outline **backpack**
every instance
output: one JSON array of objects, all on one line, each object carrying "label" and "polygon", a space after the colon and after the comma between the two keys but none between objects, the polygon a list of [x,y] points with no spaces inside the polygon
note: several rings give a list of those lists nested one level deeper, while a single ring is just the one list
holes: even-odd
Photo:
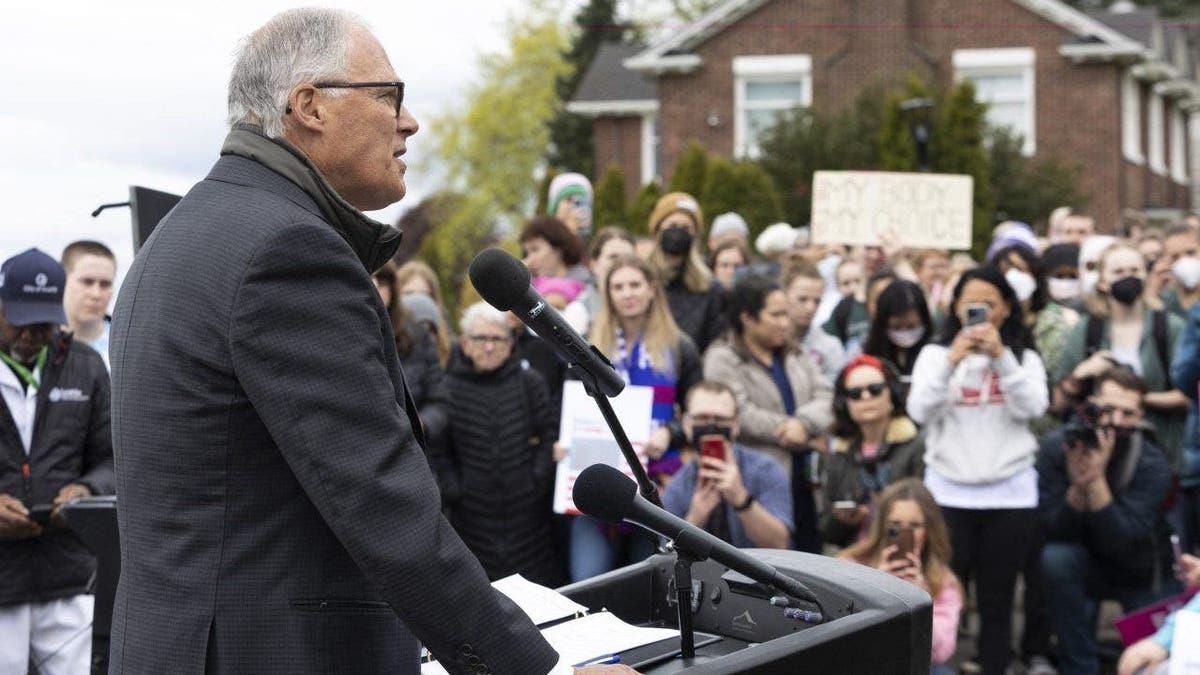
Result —
[{"label": "backpack", "polygon": [[[1155,346],[1163,372],[1169,387],[1170,373],[1170,357],[1168,342],[1168,325],[1166,312],[1162,310],[1154,310],[1152,314],[1152,334]],[[1087,323],[1086,327],[1085,358],[1089,357],[1098,351],[1103,331],[1103,320],[1090,314],[1086,318]]]}]

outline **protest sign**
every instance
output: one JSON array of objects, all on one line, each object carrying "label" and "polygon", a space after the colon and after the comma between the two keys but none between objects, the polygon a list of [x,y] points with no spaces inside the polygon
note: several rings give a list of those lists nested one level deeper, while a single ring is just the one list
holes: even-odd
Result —
[{"label": "protest sign", "polygon": [[844,171],[818,171],[814,174],[811,230],[814,244],[880,245],[880,235],[887,232],[901,245],[910,248],[967,249],[971,247],[973,208],[973,178],[965,175]]}]

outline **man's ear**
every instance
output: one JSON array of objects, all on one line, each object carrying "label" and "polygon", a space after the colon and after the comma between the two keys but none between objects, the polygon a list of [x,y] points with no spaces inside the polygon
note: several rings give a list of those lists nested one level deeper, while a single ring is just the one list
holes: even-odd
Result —
[{"label": "man's ear", "polygon": [[322,129],[325,122],[325,111],[317,96],[317,90],[310,84],[297,86],[289,95],[287,111],[287,116],[298,126],[315,131]]}]

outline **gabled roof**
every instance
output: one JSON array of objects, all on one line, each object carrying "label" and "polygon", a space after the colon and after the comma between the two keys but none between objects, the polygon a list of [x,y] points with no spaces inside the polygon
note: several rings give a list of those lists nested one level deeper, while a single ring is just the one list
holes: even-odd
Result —
[{"label": "gabled roof", "polygon": [[[700,66],[701,60],[698,55],[688,53],[706,40],[771,0],[728,0],[704,15],[684,29],[666,37],[625,61],[626,68],[651,75],[672,71],[688,72]],[[1148,45],[1058,0],[1009,0],[1016,4],[1088,41],[1122,54],[1141,54]],[[1087,51],[1097,51],[1089,43]]]},{"label": "gabled roof", "polygon": [[626,59],[644,50],[646,45],[639,43],[607,43],[601,45],[580,82],[572,99],[567,105],[567,111],[579,114],[638,114],[651,112],[657,108],[657,84],[654,79],[628,69],[622,64]]}]

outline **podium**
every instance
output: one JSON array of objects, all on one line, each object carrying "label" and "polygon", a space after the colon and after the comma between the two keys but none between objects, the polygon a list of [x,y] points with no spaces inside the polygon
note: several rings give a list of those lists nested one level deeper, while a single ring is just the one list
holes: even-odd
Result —
[{"label": "podium", "polygon": [[[784,609],[770,605],[771,592],[757,583],[710,560],[692,565],[693,621],[696,633],[696,658],[686,662],[678,656],[678,646],[661,643],[622,654],[622,662],[647,675],[674,673],[715,674],[752,673],[763,675],[805,672],[884,675],[928,675],[930,667],[932,605],[930,597],[916,586],[865,566],[818,555],[782,550],[752,549],[748,552],[808,586],[818,596],[827,613],[825,623],[813,625],[785,616]],[[655,555],[643,562],[558,589],[561,593],[594,611],[605,609],[628,623],[677,627],[672,555]]]}]

